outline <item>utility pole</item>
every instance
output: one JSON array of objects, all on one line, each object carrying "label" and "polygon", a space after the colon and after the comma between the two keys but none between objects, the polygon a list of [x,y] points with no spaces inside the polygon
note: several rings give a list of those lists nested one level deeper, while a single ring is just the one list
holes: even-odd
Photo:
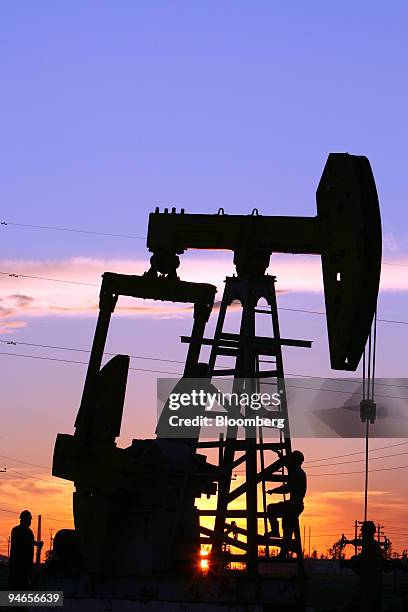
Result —
[{"label": "utility pole", "polygon": [[51,527],[50,532],[50,537],[49,548],[50,552],[52,551],[53,547],[53,530]]},{"label": "utility pole", "polygon": [[[41,542],[41,515],[38,515],[37,530],[37,542]],[[37,546],[36,555],[36,564],[37,568],[39,568],[41,561],[41,550],[42,550],[41,546]]]},{"label": "utility pole", "polygon": [[304,524],[303,529],[303,557],[305,556],[305,552],[306,538],[306,527]]},{"label": "utility pole", "polygon": [[308,554],[310,560],[311,550],[311,526],[309,526],[309,537]]},{"label": "utility pole", "polygon": [[354,536],[355,542],[354,546],[355,552],[355,557],[357,554],[357,544],[358,526],[358,522],[359,521],[355,520],[355,525]]}]

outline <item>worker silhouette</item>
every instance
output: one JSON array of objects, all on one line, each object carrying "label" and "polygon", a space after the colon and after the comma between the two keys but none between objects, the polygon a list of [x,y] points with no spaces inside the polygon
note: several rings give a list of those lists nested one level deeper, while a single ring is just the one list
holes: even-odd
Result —
[{"label": "worker silhouette", "polygon": [[32,531],[30,527],[32,519],[32,514],[27,510],[23,510],[20,515],[20,525],[14,527],[11,532],[10,554],[9,561],[9,586],[10,590],[30,590],[31,572],[33,564],[34,546],[42,547],[43,541],[36,542]]},{"label": "worker silhouette", "polygon": [[304,509],[304,505],[303,501],[306,493],[307,485],[307,479],[306,474],[301,467],[304,461],[304,456],[302,452],[295,450],[289,454],[287,458],[282,459],[282,464],[286,465],[288,473],[284,484],[272,490],[267,491],[268,494],[290,494],[289,500],[277,503],[267,505],[267,511],[271,527],[270,537],[280,537],[278,518],[282,518],[282,526],[283,534],[281,550],[277,558],[286,559],[290,548],[293,532],[298,518]]},{"label": "worker silhouette", "polygon": [[233,537],[236,541],[238,538],[238,527],[236,521],[232,520],[230,525],[226,530],[224,533],[227,535],[231,532]]},{"label": "worker silhouette", "polygon": [[366,521],[362,524],[361,531],[361,553],[351,558],[347,565],[357,573],[360,579],[357,600],[353,602],[352,607],[357,605],[359,610],[366,612],[380,612],[382,608],[382,590],[383,568],[383,559],[380,545],[375,539],[376,527],[373,521]]}]

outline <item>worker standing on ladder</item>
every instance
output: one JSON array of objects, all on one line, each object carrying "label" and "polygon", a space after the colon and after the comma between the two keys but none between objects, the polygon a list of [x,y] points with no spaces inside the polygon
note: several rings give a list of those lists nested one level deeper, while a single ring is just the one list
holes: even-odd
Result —
[{"label": "worker standing on ladder", "polygon": [[304,461],[304,454],[297,450],[290,453],[284,461],[288,471],[287,479],[286,483],[274,489],[266,491],[269,494],[290,494],[289,500],[267,505],[267,511],[271,527],[270,537],[280,537],[278,518],[282,518],[282,527],[283,533],[281,550],[278,557],[285,560],[291,544],[292,536],[298,518],[304,509],[304,505],[303,501],[307,490],[307,479],[306,474],[301,467]]}]

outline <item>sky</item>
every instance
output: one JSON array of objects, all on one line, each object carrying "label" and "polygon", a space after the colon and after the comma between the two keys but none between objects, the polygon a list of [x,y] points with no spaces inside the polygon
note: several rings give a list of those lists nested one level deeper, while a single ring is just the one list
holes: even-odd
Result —
[{"label": "sky", "polygon": [[[148,215],[156,206],[185,208],[187,212],[214,213],[222,206],[229,213],[249,214],[255,206],[263,214],[312,216],[316,213],[315,192],[329,152],[346,152],[368,156],[376,179],[382,214],[384,260],[378,318],[405,322],[408,303],[407,165],[407,6],[405,2],[246,2],[145,2],[31,2],[2,3],[0,24],[1,112],[0,184],[1,224],[0,272],[73,281],[84,285],[0,275],[0,352],[2,379],[2,427],[0,431],[0,460],[9,473],[0,473],[0,555],[7,551],[7,536],[23,506],[43,515],[45,533],[70,525],[71,485],[48,476],[56,433],[71,433],[83,386],[86,364],[51,360],[87,361],[87,353],[4,343],[10,341],[90,350],[95,325],[100,277],[105,270],[139,274],[148,268],[149,256],[145,243]],[[184,361],[186,348],[178,340],[191,329],[191,312],[160,303],[119,301],[107,349],[141,356],[131,367],[178,373],[183,364],[150,360],[145,357]],[[310,469],[309,492],[302,523],[312,527],[312,542],[321,552],[362,515],[363,474],[323,475],[340,469]],[[269,272],[277,275],[280,307],[297,309],[324,310],[319,258],[273,255]],[[282,336],[314,340],[307,357],[301,349],[285,349],[285,369],[305,375],[330,376],[324,316],[281,310]],[[406,468],[370,474],[370,517],[384,524],[399,551],[405,546]],[[131,371],[120,445],[126,446],[133,437],[153,436],[156,372]],[[407,324],[379,322],[377,372],[382,377],[405,377]],[[186,280],[213,282],[222,291],[224,277],[233,272],[232,253],[185,253],[179,275]],[[362,451],[364,442],[347,440],[298,441],[309,460]],[[371,455],[397,454],[375,462],[375,469],[405,466],[405,445]],[[39,229],[28,225],[69,228],[121,235],[113,236]],[[344,472],[363,471],[362,454],[337,461],[360,461],[342,466]],[[372,448],[405,442],[401,440],[375,440]]]}]

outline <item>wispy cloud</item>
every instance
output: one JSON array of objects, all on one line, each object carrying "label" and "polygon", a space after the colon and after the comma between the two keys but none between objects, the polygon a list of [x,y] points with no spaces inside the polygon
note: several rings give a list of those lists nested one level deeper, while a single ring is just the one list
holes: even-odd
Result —
[{"label": "wispy cloud", "polygon": [[[61,261],[20,261],[6,260],[0,261],[0,269],[15,274],[22,274],[26,277],[2,276],[0,298],[0,334],[8,333],[26,326],[28,317],[50,315],[85,315],[94,314],[98,307],[98,296],[102,273],[106,271],[127,274],[142,274],[148,267],[148,262],[143,260],[111,260],[84,258],[79,257]],[[277,287],[280,292],[314,293],[323,291],[320,257],[309,257],[274,255],[271,259],[270,271],[279,279]],[[193,256],[189,254],[182,261],[179,273],[184,280],[199,282],[214,283],[221,291],[225,277],[233,272],[231,253],[218,253]],[[161,317],[181,316],[192,311],[190,306],[150,300],[136,300],[129,298],[120,298],[116,310],[118,315],[135,315]],[[383,267],[381,287],[382,291],[408,291],[408,276],[403,265],[408,265],[408,256],[387,257],[389,262],[397,265],[388,265]],[[42,277],[55,280],[46,281],[28,277]],[[57,282],[57,278],[70,283]]]},{"label": "wispy cloud", "polygon": [[402,253],[406,252],[408,242],[405,235],[404,237],[398,236],[394,233],[385,231],[383,234],[383,252],[387,255],[393,255],[397,253]]}]

